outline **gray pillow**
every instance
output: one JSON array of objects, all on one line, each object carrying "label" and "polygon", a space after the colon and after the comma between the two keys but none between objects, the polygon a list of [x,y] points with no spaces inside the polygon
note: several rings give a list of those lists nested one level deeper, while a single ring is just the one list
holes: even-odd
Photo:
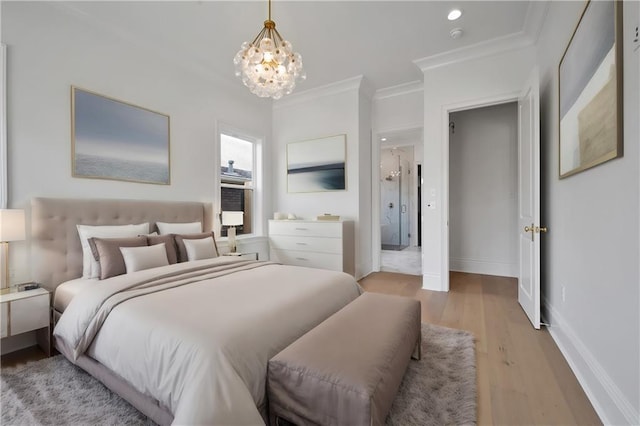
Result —
[{"label": "gray pillow", "polygon": [[216,258],[219,254],[216,243],[215,238],[214,232],[204,232],[206,233],[189,234],[175,235],[175,241],[178,254],[178,262],[184,262],[188,261],[188,257],[186,249],[184,243],[184,239],[201,239],[209,237],[212,237],[213,241],[214,249]]},{"label": "gray pillow", "polygon": [[165,243],[165,247],[167,252],[167,257],[169,264],[174,264],[178,262],[178,256],[176,248],[175,240],[173,235],[148,235],[147,237],[148,245],[151,246],[163,243]]},{"label": "gray pillow", "polygon": [[118,248],[123,247],[136,247],[147,246],[147,237],[143,236],[138,237],[116,238],[99,238],[95,237],[88,240],[93,256],[100,265],[100,280],[127,273],[126,272],[126,266],[121,252]]}]

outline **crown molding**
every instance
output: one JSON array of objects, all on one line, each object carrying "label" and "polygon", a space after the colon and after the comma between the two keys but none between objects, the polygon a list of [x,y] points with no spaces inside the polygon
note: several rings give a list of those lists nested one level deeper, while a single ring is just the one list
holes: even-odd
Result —
[{"label": "crown molding", "polygon": [[[322,97],[329,96],[349,91],[358,91],[362,88],[364,79],[365,78],[361,75],[351,78],[339,81],[322,86],[294,93],[273,102],[274,109],[279,109],[306,102]],[[363,89],[365,94],[368,89]],[[369,86],[368,82],[363,84]]]},{"label": "crown molding", "polygon": [[524,24],[523,31],[533,44],[536,44],[538,40],[548,12],[549,6],[549,0],[544,0],[542,1],[533,1],[529,2]]},{"label": "crown molding", "polygon": [[538,39],[548,11],[549,0],[531,1],[528,6],[522,30],[502,37],[496,38],[449,51],[440,53],[412,61],[424,72],[444,66],[480,58],[492,56],[513,50],[534,46]]},{"label": "crown molding", "polygon": [[520,32],[478,43],[457,49],[433,55],[413,61],[423,72],[434,69],[453,64],[480,58],[492,56],[512,50],[520,49],[526,47],[532,46],[533,44],[527,35],[522,31]]},{"label": "crown molding", "polygon": [[398,85],[385,88],[379,89],[375,92],[374,99],[377,100],[408,94],[422,92],[423,90],[423,82],[418,80]]}]

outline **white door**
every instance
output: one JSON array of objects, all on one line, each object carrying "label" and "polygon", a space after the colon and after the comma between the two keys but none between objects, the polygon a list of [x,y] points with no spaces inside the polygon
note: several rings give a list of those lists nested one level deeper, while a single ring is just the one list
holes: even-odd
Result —
[{"label": "white door", "polygon": [[540,131],[539,108],[539,80],[537,67],[531,74],[518,100],[518,115],[519,135],[518,139],[519,185],[518,223],[519,227],[519,265],[518,300],[536,330],[540,328],[540,232],[546,232],[546,228],[540,228]]}]

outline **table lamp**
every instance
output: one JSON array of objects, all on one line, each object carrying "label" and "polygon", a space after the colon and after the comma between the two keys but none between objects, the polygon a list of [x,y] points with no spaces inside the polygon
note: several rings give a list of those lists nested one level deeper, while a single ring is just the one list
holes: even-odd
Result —
[{"label": "table lamp", "polygon": [[16,209],[0,209],[0,243],[3,247],[3,256],[2,263],[4,270],[1,276],[2,282],[0,286],[1,288],[5,288],[9,287],[10,280],[9,277],[9,254],[8,243],[12,241],[18,241],[25,240],[26,236],[25,215],[24,210]]},{"label": "table lamp", "polygon": [[243,225],[243,212],[239,211],[222,211],[222,225],[230,227],[227,230],[228,242],[229,248],[231,253],[235,253],[237,248],[236,243],[236,230],[235,226]]}]

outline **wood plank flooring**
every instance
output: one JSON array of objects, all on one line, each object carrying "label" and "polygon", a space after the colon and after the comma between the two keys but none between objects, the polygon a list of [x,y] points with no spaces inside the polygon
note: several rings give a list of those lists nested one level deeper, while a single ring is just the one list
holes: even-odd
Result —
[{"label": "wood plank flooring", "polygon": [[366,291],[407,296],[422,301],[422,321],[449,327],[467,330],[475,335],[478,391],[478,423],[502,425],[601,425],[600,420],[570,368],[546,329],[534,330],[517,302],[517,281],[510,278],[451,272],[449,293],[421,290],[421,277],[379,271],[366,277],[359,282]]},{"label": "wood plank flooring", "polygon": [[[449,293],[421,290],[421,277],[385,272],[370,274],[360,282],[363,288],[368,291],[413,297],[422,302],[422,321],[467,330],[475,334],[478,390],[478,423],[484,425],[598,425],[602,424],[572,372],[546,329],[534,330],[517,302],[517,285],[515,279],[452,272]],[[3,356],[1,366],[6,367],[23,363],[32,360],[44,358],[44,354],[37,346]]]}]

